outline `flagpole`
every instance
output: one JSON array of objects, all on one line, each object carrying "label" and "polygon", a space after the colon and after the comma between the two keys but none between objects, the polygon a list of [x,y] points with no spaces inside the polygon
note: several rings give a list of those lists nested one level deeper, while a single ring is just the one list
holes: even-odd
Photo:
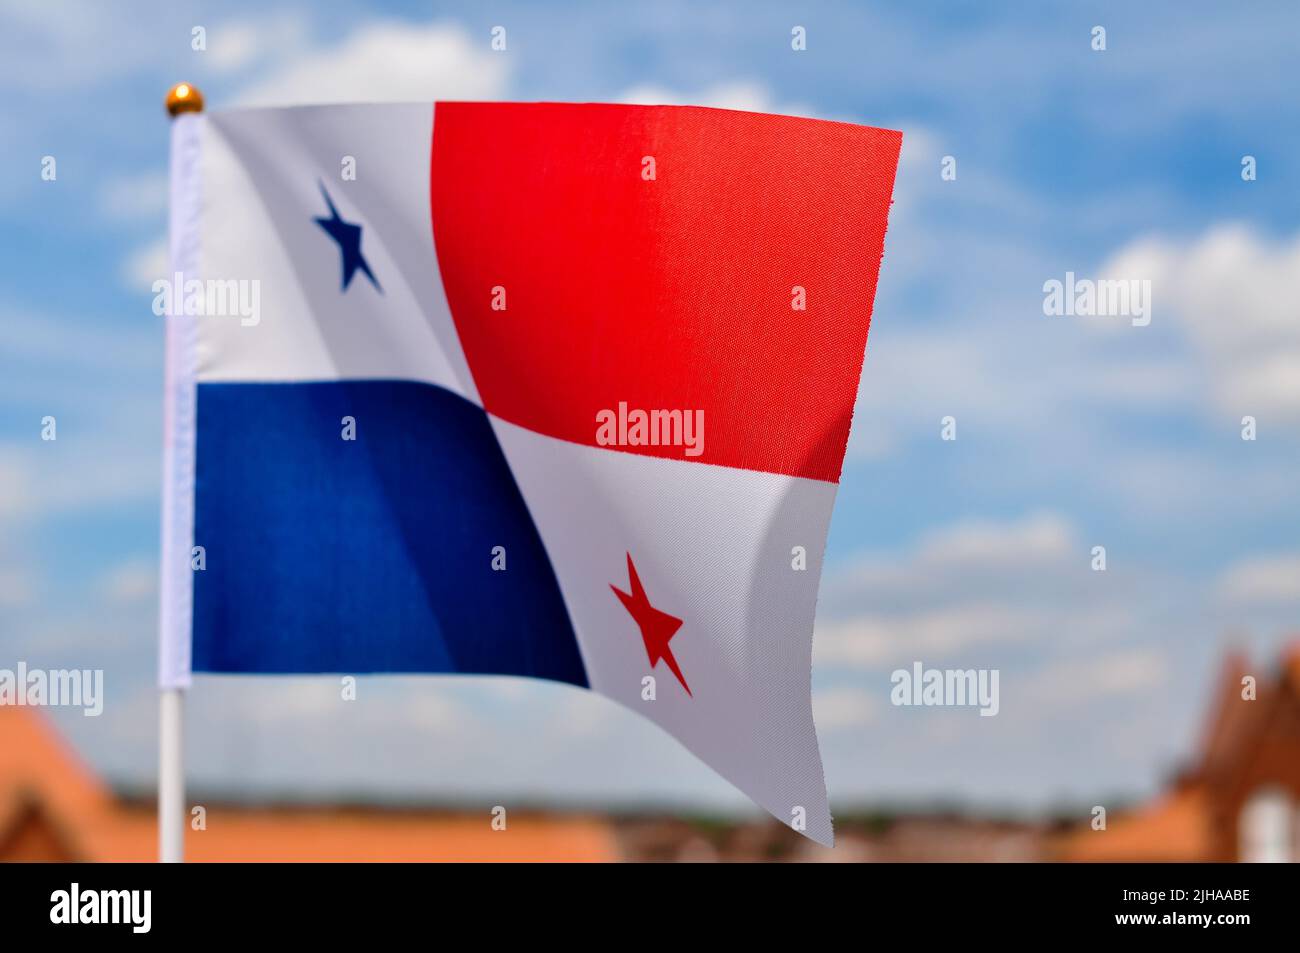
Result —
[{"label": "flagpole", "polygon": [[163,688],[160,693],[160,749],[158,795],[159,845],[159,863],[181,863],[184,857],[184,779],[183,750],[183,688]]},{"label": "flagpole", "polygon": [[[185,806],[183,727],[184,688],[170,678],[164,678],[160,686],[158,805],[159,862],[178,863],[184,859]],[[171,487],[164,488],[164,528],[162,580],[163,603],[161,619],[163,655],[160,664],[160,671],[168,667],[166,647],[174,608],[170,603],[169,578],[178,555],[167,536],[169,517],[167,509]],[[166,108],[172,120],[183,113],[203,111],[203,97],[192,84],[182,83],[172,87],[166,98]],[[165,437],[164,471],[173,466],[174,447],[170,445],[174,437],[169,430]],[[169,314],[166,327],[169,338],[176,333],[173,316]],[[169,339],[167,350],[169,364],[173,359],[173,342]],[[167,374],[167,390],[172,388],[172,369],[169,365]],[[171,406],[172,395],[168,393],[166,408]],[[176,271],[177,261],[171,261],[172,271]]]}]

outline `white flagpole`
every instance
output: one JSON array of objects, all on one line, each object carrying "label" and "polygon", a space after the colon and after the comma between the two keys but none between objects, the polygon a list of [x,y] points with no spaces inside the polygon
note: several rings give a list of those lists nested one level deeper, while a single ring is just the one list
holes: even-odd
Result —
[{"label": "white flagpole", "polygon": [[160,745],[158,803],[159,841],[159,861],[163,863],[178,863],[183,861],[185,823],[183,745],[183,688],[163,688],[160,694]]},{"label": "white flagpole", "polygon": [[[160,588],[160,680],[158,804],[159,862],[182,863],[184,855],[185,814],[183,726],[184,688],[189,682],[189,644],[192,604],[192,577],[188,563],[193,537],[193,388],[190,347],[193,330],[174,306],[183,296],[183,288],[174,288],[166,320],[166,377],[164,403],[164,470]],[[203,111],[203,97],[191,84],[181,83],[170,89],[165,104],[173,122],[171,169],[170,282],[194,266],[196,235],[188,220],[195,212],[197,145],[195,130],[175,121],[180,114]]]}]

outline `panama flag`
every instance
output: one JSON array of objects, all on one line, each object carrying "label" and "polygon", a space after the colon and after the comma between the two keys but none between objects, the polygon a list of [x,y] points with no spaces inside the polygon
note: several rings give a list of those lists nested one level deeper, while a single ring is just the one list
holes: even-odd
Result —
[{"label": "panama flag", "polygon": [[171,288],[162,283],[168,317],[161,674],[164,687],[188,686],[191,673],[488,673],[552,679],[597,692],[650,718],[776,817],[824,844],[833,836],[810,699],[812,631],[822,556],[860,375],[902,135],[841,123],[701,108],[579,104],[444,103],[286,108],[181,115],[172,125]]}]

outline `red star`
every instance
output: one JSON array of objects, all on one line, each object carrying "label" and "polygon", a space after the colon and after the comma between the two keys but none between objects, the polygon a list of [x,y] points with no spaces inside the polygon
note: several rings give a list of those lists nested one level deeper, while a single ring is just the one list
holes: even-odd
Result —
[{"label": "red star", "polygon": [[693,697],[669,646],[669,641],[683,624],[683,620],[670,615],[650,605],[629,553],[626,558],[632,591],[630,595],[611,585],[612,589],[640,628],[652,669],[662,657],[689,696]]}]

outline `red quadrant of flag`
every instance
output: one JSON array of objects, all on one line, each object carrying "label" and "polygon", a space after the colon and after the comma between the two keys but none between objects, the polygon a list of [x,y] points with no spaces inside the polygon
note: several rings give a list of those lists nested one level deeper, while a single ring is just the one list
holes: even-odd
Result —
[{"label": "red quadrant of flag", "polygon": [[840,123],[709,109],[607,105],[438,103],[432,145],[431,207],[439,267],[457,331],[485,409],[498,417],[547,436],[597,446],[597,414],[618,409],[704,411],[704,453],[684,458],[682,446],[621,446],[619,450],[830,481],[839,479],[864,353],[901,137],[897,132]]}]

